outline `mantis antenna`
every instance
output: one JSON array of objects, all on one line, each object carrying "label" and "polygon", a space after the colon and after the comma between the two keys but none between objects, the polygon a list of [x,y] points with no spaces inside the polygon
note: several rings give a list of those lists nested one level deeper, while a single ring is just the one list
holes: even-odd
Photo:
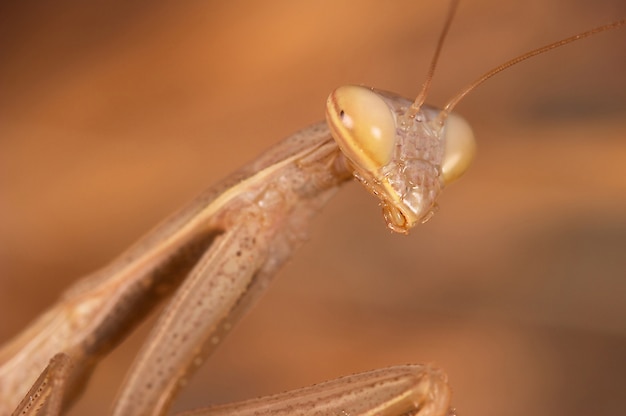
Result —
[{"label": "mantis antenna", "polygon": [[418,114],[427,97],[434,74],[440,53],[442,49],[445,38],[446,37],[458,6],[459,0],[453,0],[450,5],[444,26],[441,32],[426,78],[421,90],[406,114],[412,118]]},{"label": "mantis antenna", "polygon": [[[438,116],[436,120],[436,125],[442,125],[448,116],[454,108],[463,98],[477,87],[490,78],[500,72],[527,59],[578,40],[586,38],[599,33],[618,28],[626,24],[626,19],[622,19],[617,21],[600,26],[561,40],[549,44],[527,52],[508,61],[494,68],[486,73],[460,91],[457,95],[450,99]],[[424,92],[424,88],[417,97],[414,105],[420,100],[425,100],[422,96]]]}]

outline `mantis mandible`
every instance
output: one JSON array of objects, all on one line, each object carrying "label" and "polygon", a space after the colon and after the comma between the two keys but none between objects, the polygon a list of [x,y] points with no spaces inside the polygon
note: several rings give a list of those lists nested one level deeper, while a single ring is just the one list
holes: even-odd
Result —
[{"label": "mantis mandible", "polygon": [[[455,115],[447,115],[467,91],[454,98],[442,112],[422,106],[427,87],[414,103],[396,96],[359,87],[342,87],[331,95],[327,111],[330,129],[342,152],[337,147],[324,123],[318,124],[291,137],[254,162],[202,196],[188,208],[161,226],[114,262],[68,291],[59,304],[2,351],[2,391],[12,395],[1,400],[13,407],[55,353],[62,352],[49,368],[52,389],[43,387],[44,393],[52,395],[48,411],[59,409],[65,399],[59,392],[66,388],[69,397],[97,359],[159,300],[180,284],[179,291],[161,319],[123,389],[117,409],[121,415],[164,411],[189,367],[196,365],[198,357],[209,353],[222,338],[223,334],[259,295],[266,282],[302,239],[303,225],[353,172],[372,193],[380,198],[388,225],[394,231],[405,232],[431,215],[439,188],[453,181],[466,169],[473,153],[473,139],[466,123]],[[408,367],[363,375],[368,384],[377,384],[382,376],[416,378],[392,398],[416,392],[404,406],[386,396],[379,405],[367,402],[364,410],[354,408],[329,394],[336,389],[348,389],[362,378],[356,376],[295,394],[291,400],[284,396],[244,405],[255,411],[273,403],[306,413],[310,397],[325,398],[332,415],[349,408],[351,414],[401,414],[409,412],[424,414],[446,414],[448,405],[445,381],[438,371],[423,367]],[[399,129],[404,140],[434,138],[434,142],[419,148],[421,154],[403,153],[417,148],[388,141]],[[410,186],[416,193],[403,192],[407,186],[396,172],[418,171]],[[208,410],[209,414],[244,414],[240,407]],[[153,409],[130,410],[142,403],[157,406]],[[198,287],[207,283],[211,289],[206,297]],[[388,391],[381,388],[374,392],[366,391],[366,398]],[[167,344],[166,339],[184,339],[184,344]],[[373,122],[375,128],[363,127],[362,121]],[[183,310],[184,305],[199,305],[192,310]],[[17,385],[14,393],[5,379]],[[182,331],[191,321],[194,330]],[[169,361],[176,350],[179,361]],[[232,284],[217,291],[216,285]],[[201,352],[198,344],[208,341]],[[418,160],[416,167],[405,162]],[[156,365],[166,359],[168,366]],[[127,310],[131,306],[136,307],[132,314]],[[26,376],[21,383],[17,374]]]}]

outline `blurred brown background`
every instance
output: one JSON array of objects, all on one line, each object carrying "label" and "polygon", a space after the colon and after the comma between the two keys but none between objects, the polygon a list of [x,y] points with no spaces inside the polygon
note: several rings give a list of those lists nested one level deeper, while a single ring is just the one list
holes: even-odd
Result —
[{"label": "blurred brown background", "polygon": [[[367,369],[411,362],[434,362],[448,371],[459,415],[531,415],[619,414],[626,405],[626,33],[623,29],[570,45],[503,73],[469,96],[457,109],[472,123],[479,143],[478,159],[465,178],[445,191],[436,217],[406,238],[388,233],[375,200],[354,183],[346,187],[315,221],[310,241],[283,271],[268,294],[209,361],[175,405],[182,409],[276,392]],[[71,282],[107,262],[160,220],[203,189],[297,129],[322,118],[326,94],[341,84],[362,83],[413,97],[419,89],[443,21],[447,1],[382,1],[248,2],[65,1],[0,4],[0,342],[8,339],[51,304]],[[482,0],[462,3],[443,53],[429,102],[440,105],[479,74],[511,57],[551,41],[626,16],[624,0],[577,1],[531,0],[520,2]],[[100,366],[84,398],[70,414],[104,414],[145,332],[145,326]]]}]

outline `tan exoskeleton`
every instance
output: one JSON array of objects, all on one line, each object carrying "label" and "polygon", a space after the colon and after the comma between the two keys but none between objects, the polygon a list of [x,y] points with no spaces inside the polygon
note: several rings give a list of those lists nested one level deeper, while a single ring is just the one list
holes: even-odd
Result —
[{"label": "tan exoskeleton", "polygon": [[[415,102],[390,94],[353,86],[339,88],[328,97],[327,120],[296,133],[203,194],[108,265],[72,286],[51,309],[0,350],[0,414],[35,414],[41,407],[50,415],[60,414],[78,395],[97,362],[123,339],[164,297],[174,294],[129,372],[113,411],[119,415],[163,414],[192,371],[214,350],[237,320],[261,294],[271,278],[304,239],[308,221],[353,174],[381,201],[388,227],[403,234],[432,215],[439,191],[466,171],[474,153],[474,138],[466,121],[450,113],[456,103],[472,89],[496,73],[524,59],[569,42],[625,24],[623,20],[532,51],[487,73],[450,101],[442,111],[423,105],[434,69],[435,57],[425,86]],[[195,415],[448,415],[451,395],[444,374],[439,369],[420,365],[395,367],[351,376],[275,396],[195,411]]]}]

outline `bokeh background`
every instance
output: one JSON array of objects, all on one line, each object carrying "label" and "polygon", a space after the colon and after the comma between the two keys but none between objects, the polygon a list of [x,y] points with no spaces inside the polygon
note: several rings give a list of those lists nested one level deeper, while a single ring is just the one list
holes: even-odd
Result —
[{"label": "bokeh background", "polygon": [[[384,226],[376,201],[356,184],[347,185],[314,222],[310,241],[282,271],[268,294],[207,363],[175,404],[178,410],[282,391],[359,371],[408,362],[434,362],[448,371],[458,415],[612,415],[626,409],[626,32],[623,28],[565,47],[501,74],[470,95],[457,109],[473,124],[480,148],[470,173],[442,195],[439,214],[407,237],[392,235]],[[0,342],[9,339],[49,305],[76,279],[106,263],[159,221],[204,189],[292,132],[322,118],[327,94],[338,85],[362,83],[413,97],[420,88],[448,5],[441,1],[194,1],[56,1],[34,3],[4,2],[0,5]],[[479,74],[513,56],[562,37],[626,16],[624,1],[529,0],[522,2],[478,0],[461,4],[441,58],[429,102],[440,105]],[[70,414],[104,415],[148,327],[143,327],[100,365],[86,394]]]}]

